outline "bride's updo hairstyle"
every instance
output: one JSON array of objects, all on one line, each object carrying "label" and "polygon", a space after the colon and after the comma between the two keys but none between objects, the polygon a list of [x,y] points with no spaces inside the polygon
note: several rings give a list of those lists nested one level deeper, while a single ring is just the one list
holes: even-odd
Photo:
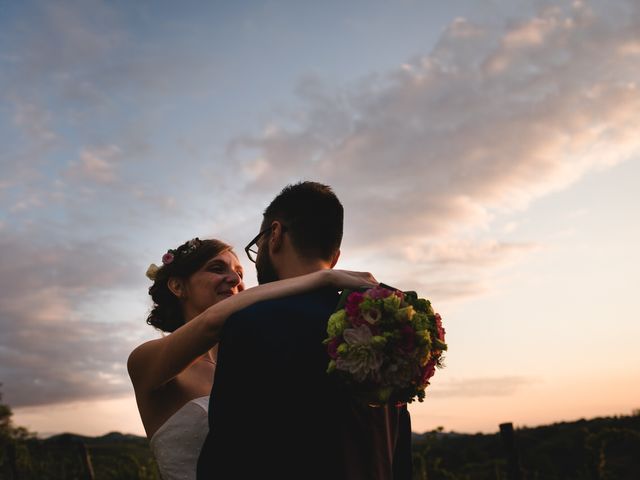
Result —
[{"label": "bride's updo hairstyle", "polygon": [[147,275],[154,283],[149,289],[149,294],[153,301],[153,307],[147,319],[147,323],[164,332],[172,332],[185,323],[180,299],[168,288],[168,280],[173,277],[186,280],[205,265],[207,261],[226,251],[232,251],[232,247],[216,239],[201,240],[196,238],[183,244],[174,250],[168,250],[162,258],[162,263],[160,267],[152,264],[147,271]]}]

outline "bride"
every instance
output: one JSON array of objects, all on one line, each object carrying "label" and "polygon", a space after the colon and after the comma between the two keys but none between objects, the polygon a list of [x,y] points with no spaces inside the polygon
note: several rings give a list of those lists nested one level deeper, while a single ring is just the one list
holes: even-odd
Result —
[{"label": "bride", "polygon": [[260,301],[297,294],[322,287],[351,288],[377,285],[370,273],[335,270],[324,270],[294,278],[269,283],[244,290],[243,270],[236,255],[230,246],[216,239],[202,240],[195,238],[162,256],[162,266],[150,265],[147,275],[155,283],[148,289],[153,301],[153,307],[146,323],[171,334],[147,342],[135,348],[128,358],[128,372],[134,388],[139,413],[163,480],[195,479],[198,456],[208,432],[208,407],[216,366],[217,343],[226,319],[235,312]]}]

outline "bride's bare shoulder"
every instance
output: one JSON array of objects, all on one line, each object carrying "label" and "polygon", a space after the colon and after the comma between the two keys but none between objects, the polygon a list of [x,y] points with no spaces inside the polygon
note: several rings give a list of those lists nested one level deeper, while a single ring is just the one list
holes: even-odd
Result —
[{"label": "bride's bare shoulder", "polygon": [[145,366],[148,366],[151,356],[161,339],[154,339],[143,343],[134,348],[129,355],[127,361],[127,367],[130,378],[135,381],[135,378],[140,371],[145,369]]}]

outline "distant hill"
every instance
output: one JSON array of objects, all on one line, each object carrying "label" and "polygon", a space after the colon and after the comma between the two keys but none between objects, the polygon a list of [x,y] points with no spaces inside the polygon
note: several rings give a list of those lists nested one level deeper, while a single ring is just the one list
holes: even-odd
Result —
[{"label": "distant hill", "polygon": [[[640,413],[635,415],[597,418],[572,422],[562,422],[540,427],[516,429],[514,433],[519,470],[523,480],[534,479],[617,480],[640,479]],[[8,476],[7,457],[0,452],[0,478],[41,479],[62,479],[85,478],[86,468],[81,458],[87,451],[97,480],[159,480],[159,475],[146,438],[134,435],[111,432],[102,436],[94,437],[65,433],[44,439],[29,439],[20,443],[16,449],[16,463],[19,476]],[[508,466],[503,441],[499,434],[468,434],[438,430],[413,435],[414,480],[472,480],[507,479]],[[251,459],[251,452],[247,449],[247,458]],[[248,434],[247,445],[251,444]]]},{"label": "distant hill", "polygon": [[99,437],[92,437],[69,433],[64,433],[52,436],[44,440],[44,442],[55,443],[60,443],[81,442],[94,444],[117,443],[147,443],[147,438],[131,434],[125,434],[113,431]]}]

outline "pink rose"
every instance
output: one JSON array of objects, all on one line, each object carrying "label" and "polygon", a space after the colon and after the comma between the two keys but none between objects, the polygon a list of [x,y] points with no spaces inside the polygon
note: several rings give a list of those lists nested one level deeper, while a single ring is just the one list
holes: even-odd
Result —
[{"label": "pink rose", "polygon": [[174,256],[172,253],[168,252],[163,255],[162,260],[163,265],[167,265],[173,262],[174,258]]}]

